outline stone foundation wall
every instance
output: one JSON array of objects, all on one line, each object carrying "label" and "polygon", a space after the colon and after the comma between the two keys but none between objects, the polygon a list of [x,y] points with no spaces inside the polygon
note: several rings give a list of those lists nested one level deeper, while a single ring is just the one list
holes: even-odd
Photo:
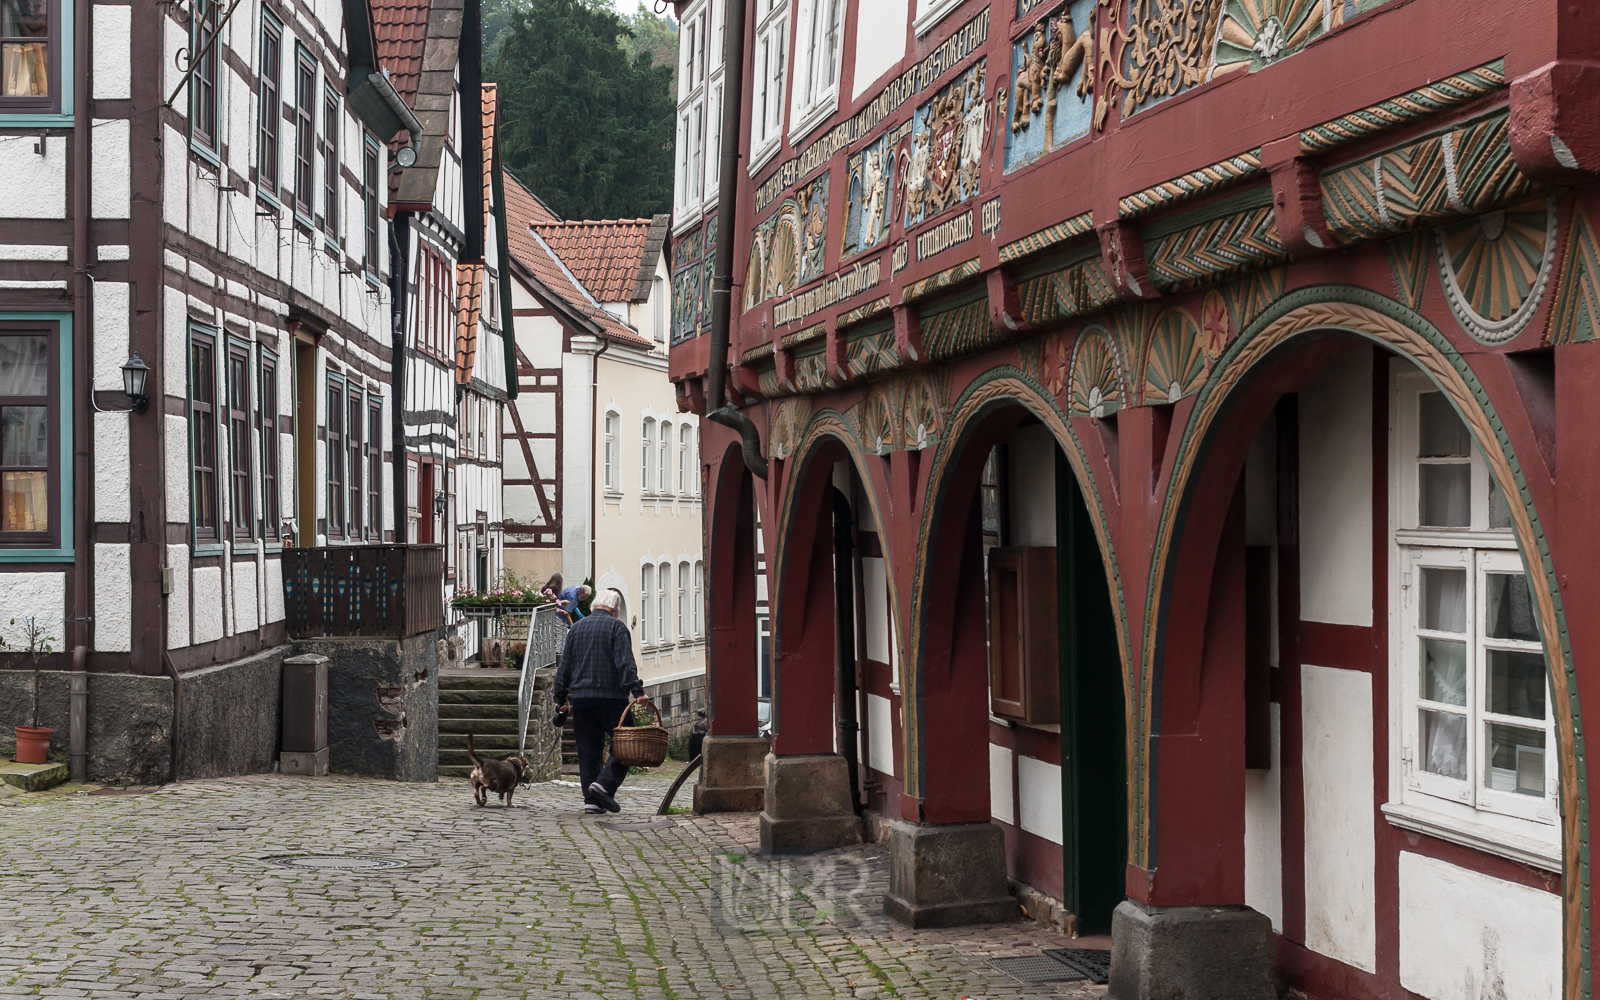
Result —
[{"label": "stone foundation wall", "polygon": [[698,720],[697,712],[706,708],[706,675],[702,673],[656,684],[646,683],[645,692],[662,711],[663,723],[674,740],[687,741],[693,724]]},{"label": "stone foundation wall", "polygon": [[270,772],[277,757],[280,734],[283,660],[289,655],[289,646],[281,646],[245,659],[181,675],[178,776],[182,780]]},{"label": "stone foundation wall", "polygon": [[[171,780],[172,686],[170,677],[92,673],[88,675],[87,775],[90,781],[109,784],[161,784]],[[9,760],[15,753],[15,726],[32,724],[32,670],[0,670],[0,755]],[[69,671],[40,671],[40,725],[52,728],[51,759],[67,762],[69,749]]]},{"label": "stone foundation wall", "polygon": [[330,771],[429,783],[438,777],[438,675],[442,630],[397,640],[384,638],[325,638],[297,640],[291,644],[292,656],[313,653],[329,658],[328,735]]}]

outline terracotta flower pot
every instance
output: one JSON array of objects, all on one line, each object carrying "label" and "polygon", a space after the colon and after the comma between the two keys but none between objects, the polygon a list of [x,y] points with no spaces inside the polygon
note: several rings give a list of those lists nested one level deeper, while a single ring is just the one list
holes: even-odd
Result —
[{"label": "terracotta flower pot", "polygon": [[15,760],[20,763],[31,764],[42,764],[47,763],[51,737],[53,730],[48,727],[15,726],[16,748]]}]

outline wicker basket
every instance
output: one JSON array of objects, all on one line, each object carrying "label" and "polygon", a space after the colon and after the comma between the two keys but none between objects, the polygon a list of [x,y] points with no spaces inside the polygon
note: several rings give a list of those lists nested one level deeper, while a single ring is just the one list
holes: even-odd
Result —
[{"label": "wicker basket", "polygon": [[628,726],[624,724],[637,702],[630,701],[612,734],[611,751],[614,759],[625,766],[653,768],[661,765],[667,756],[668,746],[668,731],[659,724],[644,726]]}]

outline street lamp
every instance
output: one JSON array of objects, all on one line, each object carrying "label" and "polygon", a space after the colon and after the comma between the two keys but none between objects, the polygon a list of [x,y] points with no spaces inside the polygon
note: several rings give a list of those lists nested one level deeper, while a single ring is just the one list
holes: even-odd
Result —
[{"label": "street lamp", "polygon": [[121,368],[125,394],[129,397],[131,412],[142,413],[147,409],[148,403],[146,387],[149,368],[135,352]]}]

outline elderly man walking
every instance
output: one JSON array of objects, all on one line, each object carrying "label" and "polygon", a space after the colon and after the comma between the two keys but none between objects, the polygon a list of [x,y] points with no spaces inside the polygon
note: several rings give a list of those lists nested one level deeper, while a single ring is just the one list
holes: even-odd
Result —
[{"label": "elderly man walking", "polygon": [[605,738],[625,711],[631,696],[654,713],[654,704],[644,695],[633,654],[630,630],[617,616],[622,599],[618,591],[609,588],[594,599],[590,614],[569,628],[554,686],[553,697],[560,709],[572,714],[586,814],[620,811],[615,796],[628,770],[613,757],[604,763]]}]

